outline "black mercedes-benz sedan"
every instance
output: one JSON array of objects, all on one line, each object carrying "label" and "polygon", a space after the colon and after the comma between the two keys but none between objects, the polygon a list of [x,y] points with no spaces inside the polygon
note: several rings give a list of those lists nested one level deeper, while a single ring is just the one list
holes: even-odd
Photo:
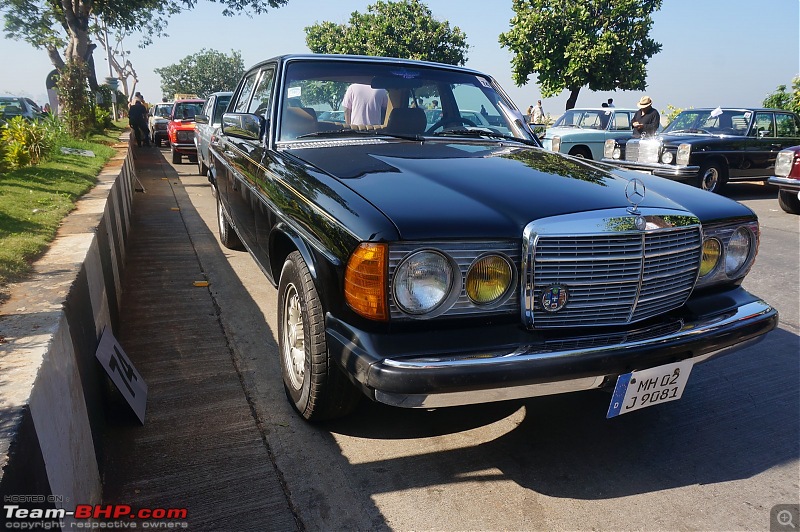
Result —
[{"label": "black mercedes-benz sedan", "polygon": [[[519,111],[490,75],[455,66],[396,59],[346,56],[294,55],[270,59],[252,67],[238,84],[219,132],[212,140],[210,168],[217,191],[220,240],[227,248],[246,248],[278,291],[278,338],[283,385],[295,409],[308,421],[349,414],[361,396],[399,407],[437,408],[601,388],[611,390],[609,417],[680,398],[694,365],[755,342],[777,325],[777,310],[739,286],[755,260],[759,241],[759,222],[751,209],[723,197],[667,180],[543,150]],[[485,119],[473,121],[476,109]]]},{"label": "black mercedes-benz sedan", "polygon": [[621,138],[606,140],[602,161],[623,167],[687,182],[705,190],[719,193],[728,182],[741,181],[767,181],[774,173],[776,156],[781,150],[800,143],[800,117],[790,111],[758,108],[719,108],[713,109],[691,109],[680,112],[661,133],[650,138],[634,139]]}]

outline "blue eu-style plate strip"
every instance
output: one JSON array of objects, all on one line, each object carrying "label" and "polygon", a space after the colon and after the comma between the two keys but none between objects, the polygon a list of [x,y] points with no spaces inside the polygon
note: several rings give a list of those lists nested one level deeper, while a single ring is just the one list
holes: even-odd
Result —
[{"label": "blue eu-style plate strip", "polygon": [[629,373],[619,376],[614,390],[607,415],[607,419],[618,416],[622,407],[629,383],[633,373]]}]

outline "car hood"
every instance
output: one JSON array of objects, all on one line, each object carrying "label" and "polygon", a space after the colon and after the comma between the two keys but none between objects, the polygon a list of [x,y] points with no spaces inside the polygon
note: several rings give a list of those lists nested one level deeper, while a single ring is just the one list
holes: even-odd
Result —
[{"label": "car hood", "polygon": [[[434,233],[441,238],[515,238],[533,220],[559,215],[603,209],[623,209],[629,206],[625,193],[631,174],[613,172],[608,166],[581,161],[541,149],[494,143],[427,142],[423,143],[390,142],[367,145],[296,149],[288,151],[294,156],[339,180],[379,209],[394,223],[403,239],[430,238]],[[695,208],[703,210],[706,218],[730,215],[733,201],[690,187],[644,174],[634,174],[646,182],[647,192],[640,207],[686,213]],[[658,193],[662,185],[669,190],[669,195]],[[740,214],[746,215],[751,212],[743,207]]]}]

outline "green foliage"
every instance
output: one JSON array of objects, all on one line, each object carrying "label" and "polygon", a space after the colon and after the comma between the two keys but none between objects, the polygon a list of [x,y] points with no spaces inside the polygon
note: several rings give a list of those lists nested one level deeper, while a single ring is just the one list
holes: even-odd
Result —
[{"label": "green foliage", "polygon": [[779,85],[776,90],[765,98],[762,103],[763,107],[789,110],[800,114],[800,75],[793,77],[792,84],[792,93],[786,93],[786,85]]},{"label": "green foliage", "polygon": [[153,70],[161,76],[161,88],[163,96],[171,98],[176,93],[196,94],[201,97],[206,97],[214,92],[233,90],[244,73],[244,66],[240,51],[232,51],[229,55],[213,50],[202,49],[197,53],[184,58],[175,64]]},{"label": "green foliage", "polygon": [[349,23],[343,24],[323,22],[305,28],[307,45],[313,53],[351,54],[416,59],[459,65],[466,64],[468,46],[465,33],[457,27],[451,28],[448,21],[441,22],[433,18],[431,10],[419,0],[404,0],[393,2],[378,0],[375,4],[369,5],[366,13],[352,12]]},{"label": "green foliage", "polygon": [[74,61],[66,64],[60,74],[58,85],[59,101],[63,111],[67,129],[74,138],[84,138],[94,127],[94,116],[90,106],[89,94],[86,82],[86,65],[81,61]]},{"label": "green foliage", "polygon": [[27,120],[22,117],[13,117],[0,132],[0,142],[5,145],[4,162],[4,168],[13,169],[21,168],[39,163],[52,147],[51,140],[52,138],[44,124]]},{"label": "green foliage", "polygon": [[93,151],[97,157],[91,158],[65,154],[54,150],[50,159],[36,166],[26,167],[0,175],[0,286],[10,281],[20,280],[30,269],[30,262],[40,255],[54,236],[63,217],[74,208],[74,201],[94,185],[98,173],[114,152],[112,148],[104,145],[66,139],[64,146]]},{"label": "green foliage", "polygon": [[667,124],[671,123],[678,114],[684,110],[682,108],[678,108],[668,103],[666,110],[663,110],[660,114],[661,118],[666,121]]},{"label": "green foliage", "polygon": [[544,97],[554,96],[566,89],[572,92],[566,109],[574,107],[581,87],[587,86],[594,91],[627,90],[645,90],[647,60],[661,50],[661,45],[648,36],[653,23],[651,14],[661,7],[662,0],[580,0],[513,0],[515,15],[510,21],[511,29],[499,36],[499,43],[515,54],[512,60],[513,79],[518,86],[525,85],[534,72],[541,92]]}]

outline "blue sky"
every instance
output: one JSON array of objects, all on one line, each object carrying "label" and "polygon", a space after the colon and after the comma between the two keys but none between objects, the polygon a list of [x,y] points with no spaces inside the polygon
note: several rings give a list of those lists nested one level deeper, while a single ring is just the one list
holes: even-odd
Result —
[{"label": "blue sky", "polygon": [[[652,37],[663,45],[662,51],[649,61],[646,91],[593,92],[583,88],[578,99],[578,106],[597,106],[611,96],[618,107],[633,106],[644,93],[652,97],[656,108],[663,110],[670,104],[678,107],[759,106],[765,96],[781,84],[790,85],[792,77],[800,73],[800,0],[664,0],[662,9],[654,14]],[[279,54],[306,52],[304,27],[321,21],[347,22],[352,11],[364,12],[374,0],[290,0],[286,6],[257,17],[222,17],[220,5],[201,0],[196,9],[173,18],[168,29],[169,36],[155,40],[154,44],[143,50],[136,47],[137,38],[130,38],[131,59],[139,77],[137,89],[151,102],[161,98],[160,79],[152,70],[172,64],[204,48],[228,53],[232,50],[240,51],[246,67]],[[534,75],[524,87],[516,87],[511,78],[511,53],[498,45],[497,36],[508,29],[513,13],[510,0],[425,0],[436,18],[464,30],[470,47],[467,66],[494,75],[522,111],[541,97]],[[53,68],[44,51],[34,49],[25,43],[1,39],[0,54],[5,68],[0,76],[0,94],[26,95],[41,103],[46,101],[44,83],[46,75]],[[568,93],[542,99],[545,112],[558,116],[563,112]],[[95,56],[98,79],[108,75],[108,65],[99,49]]]}]

